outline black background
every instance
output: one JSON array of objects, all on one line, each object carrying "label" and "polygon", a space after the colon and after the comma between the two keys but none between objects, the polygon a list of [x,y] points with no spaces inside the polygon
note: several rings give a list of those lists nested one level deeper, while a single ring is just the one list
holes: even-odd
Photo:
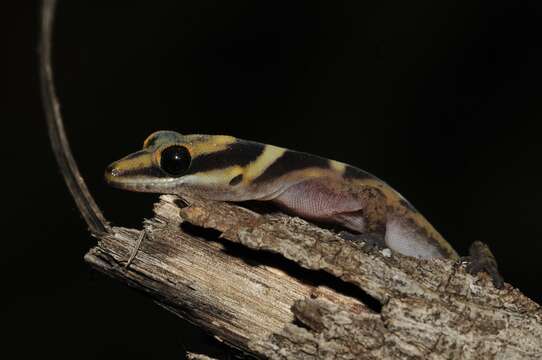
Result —
[{"label": "black background", "polygon": [[[333,1],[205,1],[161,2],[60,1],[55,39],[54,62],[58,91],[73,151],[90,188],[107,217],[116,225],[139,226],[141,217],[150,217],[155,195],[128,193],[106,187],[101,178],[106,164],[139,148],[147,135],[158,129],[170,129],[185,133],[223,133],[309,152],[357,165],[387,181],[409,199],[463,255],[475,239],[490,243],[505,278],[537,302],[542,302],[540,258],[542,253],[540,142],[542,48],[540,43],[542,10],[540,1]],[[1,259],[2,301],[3,352],[16,351],[21,359],[36,355],[88,359],[129,358],[136,359],[178,359],[185,348],[202,352],[216,343],[209,337],[153,304],[150,299],[89,269],[81,257],[94,244],[65,187],[49,147],[39,95],[36,58],[38,3],[22,1],[0,6],[4,37],[2,103],[4,159],[2,166],[5,220]]]}]

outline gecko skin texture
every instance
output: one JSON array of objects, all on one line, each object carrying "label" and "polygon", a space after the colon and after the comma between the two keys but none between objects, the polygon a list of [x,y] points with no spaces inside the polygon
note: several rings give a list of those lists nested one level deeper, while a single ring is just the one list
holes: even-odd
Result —
[{"label": "gecko skin texture", "polygon": [[312,221],[337,225],[346,229],[355,236],[374,235],[382,240],[387,247],[402,254],[422,258],[444,257],[457,259],[458,255],[452,247],[410,203],[387,184],[371,174],[347,164],[305,153],[222,135],[184,135],[171,131],[159,131],[150,135],[143,144],[143,149],[119,160],[106,167],[105,180],[114,187],[132,191],[168,194],[194,194],[211,200],[241,202],[249,200],[270,201],[288,213]]}]

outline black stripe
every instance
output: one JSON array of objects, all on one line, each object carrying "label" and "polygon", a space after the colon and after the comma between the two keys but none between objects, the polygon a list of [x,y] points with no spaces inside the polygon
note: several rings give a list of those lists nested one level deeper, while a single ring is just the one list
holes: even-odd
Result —
[{"label": "black stripe", "polygon": [[120,177],[130,177],[141,176],[145,177],[160,178],[168,177],[172,176],[165,173],[160,169],[155,167],[144,167],[142,168],[134,168],[126,170],[120,172]]},{"label": "black stripe", "polygon": [[407,200],[405,199],[400,199],[399,201],[401,205],[413,212],[416,213],[419,211]]},{"label": "black stripe", "polygon": [[350,165],[347,165],[344,174],[343,173],[344,178],[365,179],[374,179],[375,177],[371,174],[358,168],[354,167]]},{"label": "black stripe", "polygon": [[220,151],[201,155],[193,158],[187,174],[191,174],[213,170],[222,169],[236,165],[245,166],[257,159],[262,153],[265,147],[266,146],[260,143],[241,140],[239,140],[229,145],[226,149]]},{"label": "black stripe", "polygon": [[322,158],[311,154],[289,150],[287,150],[278,158],[258,177],[253,181],[254,183],[263,182],[277,178],[289,172],[309,168],[322,168],[326,169],[330,167],[328,159]]},{"label": "black stripe", "polygon": [[243,176],[241,173],[230,180],[229,185],[234,186],[238,184],[242,181],[243,177]]}]

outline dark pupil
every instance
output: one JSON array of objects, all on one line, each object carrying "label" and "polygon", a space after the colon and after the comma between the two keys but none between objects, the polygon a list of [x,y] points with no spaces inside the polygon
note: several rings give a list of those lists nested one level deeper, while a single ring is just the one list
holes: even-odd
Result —
[{"label": "dark pupil", "polygon": [[165,149],[162,153],[160,163],[161,168],[168,174],[177,176],[182,174],[189,168],[191,160],[190,153],[185,147],[181,146],[172,146]]}]

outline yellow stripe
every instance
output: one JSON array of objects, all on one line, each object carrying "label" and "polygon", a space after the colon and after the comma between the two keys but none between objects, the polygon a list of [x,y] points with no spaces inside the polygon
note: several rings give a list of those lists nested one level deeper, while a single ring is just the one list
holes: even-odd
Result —
[{"label": "yellow stripe", "polygon": [[199,185],[226,185],[230,182],[232,178],[242,173],[242,169],[239,165],[235,165],[222,169],[216,169],[203,172],[199,172],[194,174],[188,175],[184,177],[185,181]]},{"label": "yellow stripe", "polygon": [[329,162],[330,168],[340,174],[343,174],[346,168],[346,164],[333,160],[329,160]]},{"label": "yellow stripe", "polygon": [[149,168],[153,166],[153,160],[152,153],[148,152],[141,152],[141,155],[128,159],[122,159],[118,161],[116,166],[119,171],[139,170],[140,169]]},{"label": "yellow stripe", "polygon": [[235,143],[237,141],[235,137],[223,135],[214,135],[209,137],[202,141],[199,139],[193,142],[190,142],[187,144],[191,153],[192,157],[198,156],[204,154],[212,153],[220,151],[227,149],[228,145]]},{"label": "yellow stripe", "polygon": [[280,157],[282,156],[286,149],[270,145],[266,145],[261,155],[254,161],[246,166],[245,168],[243,181],[247,181],[249,182],[261,175],[264,171]]}]

